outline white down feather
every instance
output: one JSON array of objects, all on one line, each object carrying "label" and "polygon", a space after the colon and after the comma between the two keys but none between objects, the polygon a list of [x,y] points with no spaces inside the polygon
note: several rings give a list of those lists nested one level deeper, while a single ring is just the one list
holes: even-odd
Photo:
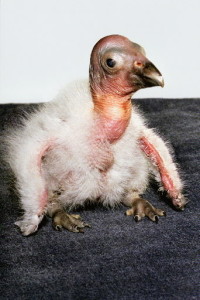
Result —
[{"label": "white down feather", "polygon": [[[155,139],[161,152],[165,152],[165,163],[170,165],[175,182],[181,189],[181,184],[174,164],[164,142],[150,129],[145,126],[144,122],[137,109],[133,107],[132,116],[128,127],[123,135],[116,143],[110,144],[105,142],[92,144],[96,134],[92,100],[90,92],[88,81],[80,81],[67,86],[53,101],[45,104],[37,111],[24,120],[24,126],[14,132],[7,138],[8,148],[7,158],[17,178],[17,185],[21,198],[21,202],[27,218],[38,213],[41,205],[41,195],[47,188],[49,196],[54,191],[61,189],[62,192],[58,200],[64,206],[70,207],[82,204],[88,199],[92,201],[100,201],[105,204],[113,205],[117,204],[132,191],[136,191],[141,195],[147,187],[150,170],[148,161],[138,144],[138,139],[147,132],[149,141]],[[111,167],[104,173],[101,169],[113,159]],[[43,159],[41,167],[39,161],[40,154],[48,147]],[[153,170],[158,180],[160,180],[158,170]]]}]

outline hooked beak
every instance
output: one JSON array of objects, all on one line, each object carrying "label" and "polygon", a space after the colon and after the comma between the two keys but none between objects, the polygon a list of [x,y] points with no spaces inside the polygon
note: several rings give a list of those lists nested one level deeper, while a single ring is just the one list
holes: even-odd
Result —
[{"label": "hooked beak", "polygon": [[164,80],[161,73],[160,72],[151,62],[147,62],[143,70],[143,75],[142,75],[144,83],[145,83],[145,87],[159,86],[164,87]]},{"label": "hooked beak", "polygon": [[149,61],[147,61],[143,64],[138,64],[138,62],[136,62],[135,67],[137,70],[136,74],[138,78],[138,85],[140,85],[140,88],[145,88],[149,87],[158,86],[164,87],[164,80],[161,73],[160,72],[155,66],[154,64]]}]

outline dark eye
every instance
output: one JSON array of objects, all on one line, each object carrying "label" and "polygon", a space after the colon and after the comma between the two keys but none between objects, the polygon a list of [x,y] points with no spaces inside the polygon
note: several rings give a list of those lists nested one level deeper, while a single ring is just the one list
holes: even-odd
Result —
[{"label": "dark eye", "polygon": [[106,61],[107,66],[111,68],[112,68],[116,65],[116,61],[114,59],[108,58]]}]

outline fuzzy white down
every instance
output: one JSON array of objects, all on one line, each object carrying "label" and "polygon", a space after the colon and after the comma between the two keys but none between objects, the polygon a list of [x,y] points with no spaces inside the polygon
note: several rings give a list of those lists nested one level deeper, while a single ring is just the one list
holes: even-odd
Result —
[{"label": "fuzzy white down", "polygon": [[[122,137],[115,143],[111,144],[103,142],[94,145],[91,137],[95,137],[95,124],[93,112],[93,104],[89,88],[88,81],[80,81],[67,86],[54,100],[46,104],[24,121],[24,126],[14,132],[7,138],[8,150],[7,159],[17,179],[17,187],[20,195],[22,206],[25,212],[23,223],[39,223],[40,219],[32,221],[41,209],[41,196],[46,188],[50,196],[54,190],[63,189],[58,201],[65,207],[70,207],[84,204],[85,200],[100,201],[106,205],[115,205],[128,198],[133,191],[143,194],[147,187],[150,173],[154,173],[156,180],[160,182],[160,176],[156,167],[152,165],[140,148],[138,144],[139,137],[146,136],[159,152],[174,183],[177,190],[181,190],[182,184],[175,165],[166,144],[153,130],[146,127],[143,118],[134,106],[130,123]],[[41,152],[50,145],[40,168],[38,158]],[[113,165],[105,172],[99,171],[113,158]]]}]

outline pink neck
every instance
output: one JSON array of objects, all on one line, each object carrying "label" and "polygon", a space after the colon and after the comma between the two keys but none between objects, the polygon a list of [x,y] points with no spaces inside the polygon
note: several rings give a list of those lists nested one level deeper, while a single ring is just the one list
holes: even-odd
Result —
[{"label": "pink neck", "polygon": [[103,132],[107,140],[111,143],[113,143],[118,140],[122,136],[126,129],[129,123],[131,115],[131,111],[132,107],[130,97],[123,98],[109,95],[103,97],[97,96],[93,98],[94,102],[94,110],[96,114],[98,121],[98,126],[100,131]]},{"label": "pink neck", "polygon": [[111,143],[113,143],[118,140],[122,136],[126,129],[128,125],[129,121],[130,120],[118,120],[106,119],[102,119],[103,123],[103,128],[106,135],[107,140]]}]

